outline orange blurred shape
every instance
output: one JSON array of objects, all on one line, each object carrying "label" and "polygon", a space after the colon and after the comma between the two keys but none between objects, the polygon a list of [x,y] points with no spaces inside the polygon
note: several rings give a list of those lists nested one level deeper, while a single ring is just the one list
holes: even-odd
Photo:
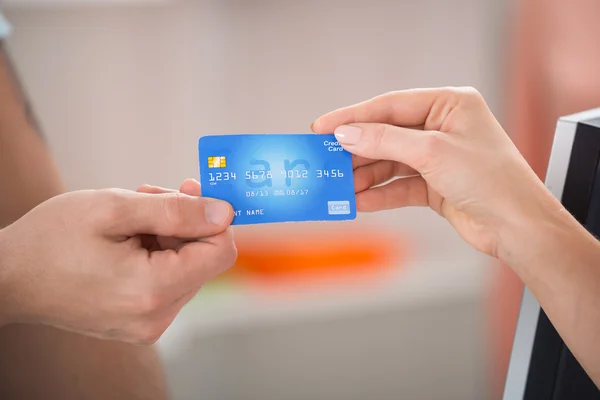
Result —
[{"label": "orange blurred shape", "polygon": [[372,228],[361,225],[315,223],[317,224],[292,224],[274,227],[254,227],[243,229],[238,228],[235,233],[238,250],[238,261],[230,273],[263,280],[285,280],[292,277],[307,280],[343,276],[371,274],[393,267],[397,268],[406,255],[406,247],[404,242],[388,231]]}]

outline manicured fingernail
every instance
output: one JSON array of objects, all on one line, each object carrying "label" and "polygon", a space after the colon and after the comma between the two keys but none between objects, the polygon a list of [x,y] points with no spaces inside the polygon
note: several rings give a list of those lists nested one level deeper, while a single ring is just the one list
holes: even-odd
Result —
[{"label": "manicured fingernail", "polygon": [[344,125],[337,128],[334,133],[339,143],[343,144],[352,145],[356,144],[360,141],[362,130],[356,126]]},{"label": "manicured fingernail", "polygon": [[211,223],[216,225],[220,225],[224,223],[229,217],[230,212],[230,208],[228,204],[224,202],[220,201],[212,201],[207,204],[205,210],[207,220]]}]

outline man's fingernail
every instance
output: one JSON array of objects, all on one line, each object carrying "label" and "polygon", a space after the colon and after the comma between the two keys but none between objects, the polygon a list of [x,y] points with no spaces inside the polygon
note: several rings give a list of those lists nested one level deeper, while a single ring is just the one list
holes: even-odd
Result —
[{"label": "man's fingernail", "polygon": [[230,211],[230,207],[227,203],[220,201],[215,201],[207,203],[205,211],[207,220],[211,223],[216,225],[220,225],[224,223],[229,217]]},{"label": "man's fingernail", "polygon": [[360,127],[347,125],[344,125],[337,128],[334,133],[339,143],[344,144],[350,145],[357,144],[360,140],[362,131]]},{"label": "man's fingernail", "polygon": [[318,118],[312,122],[311,126],[311,130],[314,130],[317,125],[318,125],[321,118],[320,116],[319,118]]}]

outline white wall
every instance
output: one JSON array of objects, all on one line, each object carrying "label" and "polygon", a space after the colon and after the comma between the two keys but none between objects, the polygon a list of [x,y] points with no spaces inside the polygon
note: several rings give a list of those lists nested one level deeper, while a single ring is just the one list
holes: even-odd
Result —
[{"label": "white wall", "polygon": [[330,0],[326,1],[231,0],[227,1],[175,1],[166,6],[132,7],[8,9],[7,13],[17,29],[9,42],[44,123],[60,165],[71,188],[117,186],[135,187],[144,181],[173,187],[184,177],[197,176],[196,139],[205,133],[262,131],[269,132],[307,131],[312,120],[321,113],[389,90],[416,86],[469,85],[477,86],[494,106],[497,100],[493,39],[494,22],[488,0],[359,1]]}]

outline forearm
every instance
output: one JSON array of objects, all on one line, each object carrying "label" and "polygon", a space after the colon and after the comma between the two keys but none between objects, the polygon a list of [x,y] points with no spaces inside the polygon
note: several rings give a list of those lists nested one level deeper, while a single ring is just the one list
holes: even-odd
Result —
[{"label": "forearm", "polygon": [[14,290],[12,282],[13,282],[13,270],[9,267],[12,263],[9,256],[10,252],[9,248],[10,246],[6,237],[5,229],[0,228],[0,337],[3,328],[11,324],[16,322],[15,310],[17,309],[13,301],[13,296]]},{"label": "forearm", "polygon": [[21,86],[4,47],[0,41],[0,186],[3,194],[0,198],[0,227],[7,225],[17,219],[36,205],[60,193],[64,190],[58,171],[45,143],[29,102]]},{"label": "forearm", "polygon": [[0,40],[0,189],[0,265],[0,328],[12,319],[7,316],[8,305],[6,296],[9,291],[8,282],[12,276],[9,266],[8,238],[3,233],[3,227],[12,223],[40,203],[63,192],[63,185],[45,142],[31,106],[10,59],[4,43]]},{"label": "forearm", "polygon": [[12,325],[0,331],[0,399],[71,399],[102,400],[109,399],[162,400],[167,398],[166,387],[162,374],[160,361],[156,353],[151,348],[99,340],[43,326]]},{"label": "forearm", "polygon": [[[79,398],[94,399],[121,398],[162,400],[167,397],[165,384],[160,362],[153,347],[141,347],[94,339],[50,328],[30,325],[14,325],[3,328],[0,321],[0,398]],[[64,191],[64,187],[29,103],[9,59],[0,42],[0,193],[0,229],[16,220],[40,203]],[[6,255],[0,262],[0,291],[3,287],[2,279],[7,280]]]},{"label": "forearm", "polygon": [[27,398],[87,399],[92,400],[128,398],[126,399],[163,400],[169,398],[160,360],[154,348],[147,346],[135,346],[128,344],[91,338],[85,336],[40,325],[13,324],[3,325],[19,319],[11,310],[19,308],[15,300],[19,298],[10,294],[19,293],[19,279],[16,279],[11,246],[7,245],[6,231],[0,230],[0,399]]},{"label": "forearm", "polygon": [[600,243],[590,234],[554,200],[546,199],[544,206],[531,213],[531,218],[524,217],[522,226],[512,230],[511,237],[507,241],[512,249],[504,253],[509,263],[534,295],[569,348],[596,384],[600,386],[600,348],[598,344],[600,337]]}]

